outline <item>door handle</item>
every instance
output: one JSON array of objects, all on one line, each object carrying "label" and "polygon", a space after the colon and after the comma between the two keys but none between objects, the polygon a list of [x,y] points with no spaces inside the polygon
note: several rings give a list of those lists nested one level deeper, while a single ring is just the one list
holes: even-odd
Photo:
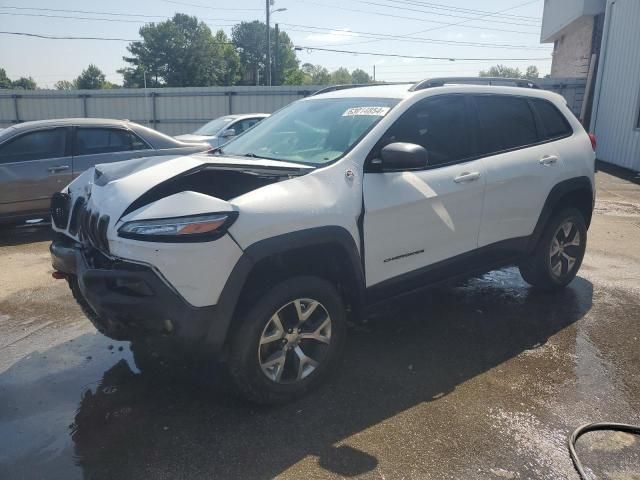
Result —
[{"label": "door handle", "polygon": [[467,182],[474,181],[480,178],[481,175],[480,172],[465,172],[461,174],[454,178],[454,182],[457,183],[463,183]]},{"label": "door handle", "polygon": [[71,168],[67,165],[59,165],[61,166],[56,166],[48,168],[48,171],[51,173],[55,173],[57,172],[69,170]]},{"label": "door handle", "polygon": [[539,160],[539,163],[545,166],[549,166],[556,163],[558,161],[558,157],[553,155],[546,155]]}]

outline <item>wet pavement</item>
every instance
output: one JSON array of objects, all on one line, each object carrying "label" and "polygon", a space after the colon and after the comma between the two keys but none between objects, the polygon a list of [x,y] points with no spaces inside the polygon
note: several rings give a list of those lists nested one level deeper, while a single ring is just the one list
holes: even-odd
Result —
[{"label": "wet pavement", "polygon": [[[500,479],[577,479],[566,448],[566,437],[581,424],[600,420],[640,424],[640,185],[599,172],[599,197],[584,265],[578,278],[563,292],[549,295],[531,290],[512,267],[455,286],[439,289],[390,305],[364,325],[351,328],[343,368],[321,389],[298,402],[278,407],[255,407],[237,397],[219,364],[199,370],[148,347],[115,342],[96,333],[74,303],[64,282],[51,280],[46,228],[39,227],[0,232],[0,479],[196,478],[243,479],[263,478]],[[580,438],[577,452],[596,478],[640,479],[640,438],[628,434],[595,432]]]}]

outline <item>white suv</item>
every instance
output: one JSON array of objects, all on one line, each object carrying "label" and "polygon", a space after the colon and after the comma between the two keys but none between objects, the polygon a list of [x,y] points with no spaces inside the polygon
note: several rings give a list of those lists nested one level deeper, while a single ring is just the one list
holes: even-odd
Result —
[{"label": "white suv", "polygon": [[366,308],[396,295],[516,263],[528,283],[545,290],[565,287],[578,272],[584,253],[594,200],[594,143],[559,95],[533,88],[462,84],[457,81],[428,80],[414,85],[379,85],[347,89],[330,89],[289,105],[215,152],[175,158],[147,158],[99,166],[84,173],[53,199],[52,215],[57,236],[51,246],[55,276],[67,278],[75,297],[97,329],[112,338],[134,340],[164,335],[180,345],[224,359],[240,391],[252,400],[266,403],[283,401],[302,394],[321,382],[335,367],[345,341],[347,321],[362,319]]}]

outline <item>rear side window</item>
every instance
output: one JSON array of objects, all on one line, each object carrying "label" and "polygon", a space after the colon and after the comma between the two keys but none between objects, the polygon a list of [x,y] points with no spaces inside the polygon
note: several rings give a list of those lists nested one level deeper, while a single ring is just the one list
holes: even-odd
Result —
[{"label": "rear side window", "polygon": [[467,123],[468,111],[465,98],[460,95],[448,95],[429,98],[419,101],[398,119],[383,136],[373,152],[373,156],[377,156],[383,147],[393,142],[404,142],[422,145],[429,153],[429,165],[434,166],[457,162],[471,157],[469,128]]},{"label": "rear side window", "polygon": [[127,130],[114,128],[78,128],[76,131],[75,155],[85,155],[107,153],[112,153],[125,151],[138,150],[149,148],[146,144],[135,135]]},{"label": "rear side window", "polygon": [[550,140],[565,137],[571,135],[573,132],[569,124],[566,119],[553,104],[545,100],[539,99],[532,99],[532,101],[541,121],[546,140]]},{"label": "rear side window", "polygon": [[505,96],[488,95],[475,97],[480,125],[480,139],[479,146],[483,155],[488,155],[507,150],[518,148],[537,143],[538,137],[534,115],[526,99],[512,96]]},{"label": "rear side window", "polygon": [[41,130],[27,133],[8,141],[0,147],[0,163],[4,163],[44,159],[64,157],[66,144],[66,128],[54,128],[56,129]]}]

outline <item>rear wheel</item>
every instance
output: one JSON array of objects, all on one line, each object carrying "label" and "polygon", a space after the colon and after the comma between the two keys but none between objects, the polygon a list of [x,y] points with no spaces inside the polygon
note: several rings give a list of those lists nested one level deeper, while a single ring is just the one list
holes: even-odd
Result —
[{"label": "rear wheel", "polygon": [[541,289],[550,290],[562,288],[572,281],[576,275],[581,265],[585,253],[587,237],[587,230],[584,218],[578,209],[568,208],[553,216],[546,228],[532,256],[520,265],[520,271],[524,279],[533,286]]},{"label": "rear wheel", "polygon": [[340,357],[346,334],[346,321],[343,303],[335,288],[327,281],[314,277],[295,277],[278,284],[264,295],[242,318],[231,340],[229,359],[229,371],[239,389],[249,400],[259,403],[281,403],[303,395],[320,384],[334,368]]}]

